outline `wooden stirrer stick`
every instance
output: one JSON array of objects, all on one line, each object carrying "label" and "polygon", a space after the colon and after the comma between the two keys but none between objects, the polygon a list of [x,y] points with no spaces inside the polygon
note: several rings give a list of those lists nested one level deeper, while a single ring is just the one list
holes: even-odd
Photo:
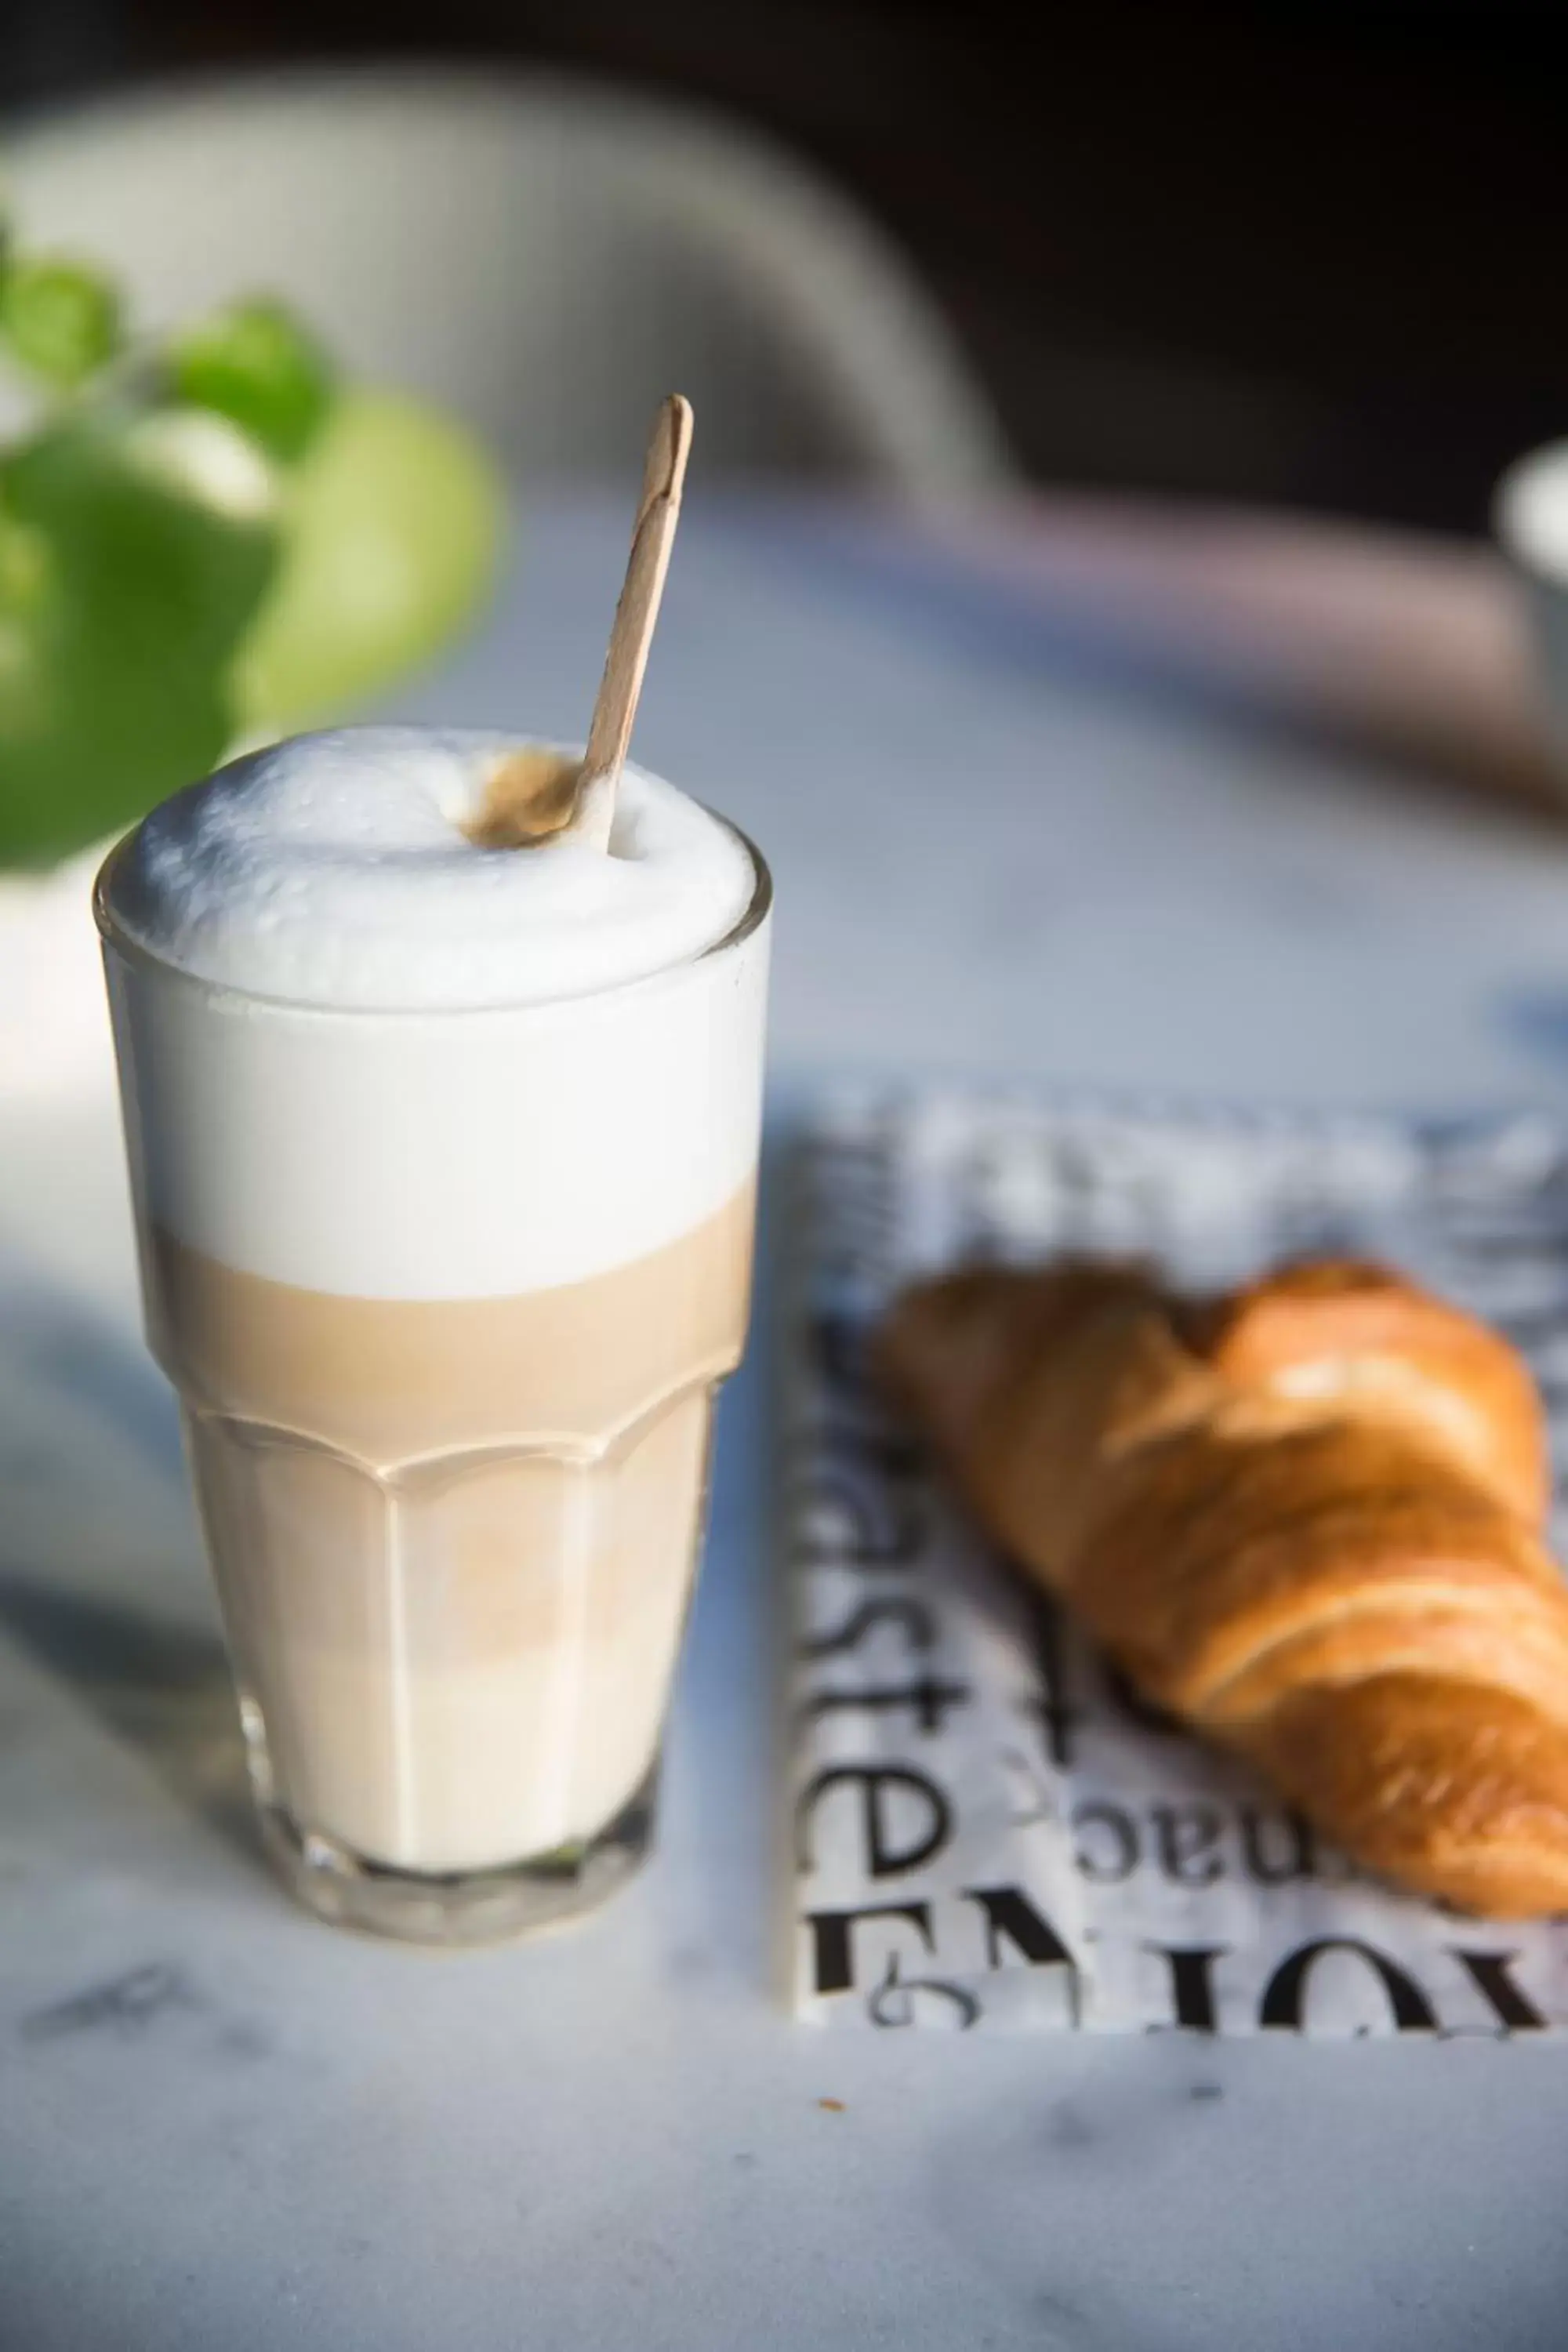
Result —
[{"label": "wooden stirrer stick", "polygon": [[663,402],[653,429],[626,575],[615,618],[578,786],[576,810],[570,827],[574,837],[607,850],[615,812],[616,790],[627,751],[678,520],[693,423],[691,405],[679,394]]}]

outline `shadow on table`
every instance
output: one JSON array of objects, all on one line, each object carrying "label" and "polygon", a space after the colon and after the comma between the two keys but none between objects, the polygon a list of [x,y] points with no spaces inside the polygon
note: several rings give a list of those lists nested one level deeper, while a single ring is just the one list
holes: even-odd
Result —
[{"label": "shadow on table", "polygon": [[[995,672],[1088,692],[1353,762],[1352,790],[1373,773],[1391,807],[1445,798],[1528,840],[1562,844],[1564,793],[1561,763],[1529,688],[1522,637],[1512,659],[1513,592],[1499,562],[1479,548],[1223,510],[1139,509],[1068,499],[1033,503],[1034,530],[1000,532],[981,515],[913,534],[901,525],[874,530],[865,516],[815,507],[741,509],[748,546],[895,625],[910,642],[923,637]],[[1250,790],[1279,789],[1281,773],[1266,760],[1248,777]]]},{"label": "shadow on table", "polygon": [[220,1633],[182,1606],[200,1591],[176,1413],[163,1379],[138,1346],[80,1301],[0,1259],[0,1489],[6,1500],[0,1529],[0,1633],[65,1686],[118,1741],[142,1758],[183,1806],[249,1853],[257,1851],[233,1688]]},{"label": "shadow on table", "polygon": [[247,1853],[258,1853],[233,1688],[223,1644],[218,1636],[153,1615],[137,1607],[62,1590],[48,1582],[0,1570],[0,1627],[26,1654],[69,1687],[113,1737],[146,1761],[181,1804]]}]

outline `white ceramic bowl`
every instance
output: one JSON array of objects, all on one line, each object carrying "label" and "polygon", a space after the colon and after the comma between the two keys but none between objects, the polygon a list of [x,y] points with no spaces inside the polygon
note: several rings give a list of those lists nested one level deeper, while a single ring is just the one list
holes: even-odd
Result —
[{"label": "white ceramic bowl", "polygon": [[1564,762],[1568,764],[1568,438],[1525,454],[1501,478],[1494,499],[1493,520],[1495,534],[1523,583],[1527,596],[1535,661],[1549,716]]}]

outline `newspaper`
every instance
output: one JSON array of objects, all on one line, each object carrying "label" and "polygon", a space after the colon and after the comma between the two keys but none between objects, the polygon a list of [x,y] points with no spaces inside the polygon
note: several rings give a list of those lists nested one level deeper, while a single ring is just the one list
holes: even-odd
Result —
[{"label": "newspaper", "polygon": [[1568,2028],[1568,1922],[1489,1924],[1394,1893],[1358,1873],[1236,1760],[1215,1753],[1145,1706],[1063,1612],[987,1553],[907,1433],[886,1414],[863,1377],[863,1339],[889,1296],[907,1280],[965,1260],[1028,1261],[1060,1251],[1143,1255],[1184,1284],[1212,1286],[1304,1252],[1371,1254],[1403,1266],[1488,1318],[1522,1349],[1542,1385],[1560,1463],[1568,1429],[1568,1132],[1533,1116],[1427,1127],[1383,1119],[1263,1117],[956,1095],[845,1096],[816,1114],[796,1164],[785,1436],[785,1541],[794,1638],[788,1697],[794,1807],[794,2002],[799,2017],[829,2026],[1496,2036]]}]

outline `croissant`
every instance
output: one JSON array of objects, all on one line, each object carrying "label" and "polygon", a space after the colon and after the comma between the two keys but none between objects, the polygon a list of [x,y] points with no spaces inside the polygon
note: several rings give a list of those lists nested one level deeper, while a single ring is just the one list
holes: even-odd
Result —
[{"label": "croissant", "polygon": [[1151,1700],[1252,1760],[1343,1852],[1389,1878],[1470,1911],[1521,1916],[1568,1909],[1568,1588],[1542,1536],[1551,1486],[1542,1412],[1528,1370],[1500,1335],[1393,1273],[1338,1260],[1291,1268],[1216,1301],[1182,1302],[1135,1266],[1078,1263],[1035,1272],[973,1270],[921,1285],[899,1299],[878,1336],[874,1360],[887,1390],[927,1433],[984,1528],[1026,1570],[1069,1603]]}]

